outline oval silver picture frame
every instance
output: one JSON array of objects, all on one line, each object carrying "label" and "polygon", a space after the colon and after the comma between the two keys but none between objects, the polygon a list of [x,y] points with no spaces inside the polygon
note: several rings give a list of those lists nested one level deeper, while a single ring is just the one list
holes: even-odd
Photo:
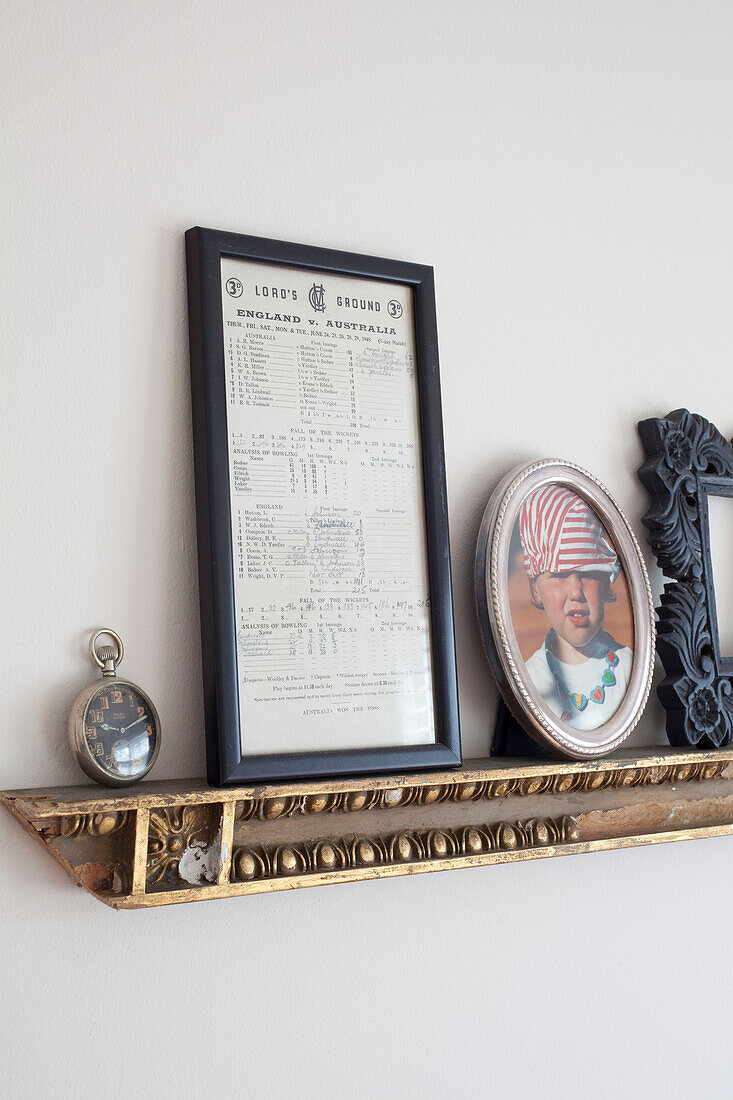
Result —
[{"label": "oval silver picture frame", "polygon": [[[593,759],[613,751],[630,735],[640,719],[651,689],[655,652],[655,631],[653,602],[647,572],[639,544],[623,512],[603,484],[591,474],[573,463],[549,459],[514,468],[497,486],[485,510],[478,537],[475,570],[477,612],[486,653],[503,698],[513,716],[535,741],[557,754],[573,759]],[[605,528],[619,557],[628,587],[633,623],[633,660],[625,694],[613,715],[594,730],[579,730],[552,712],[533,682],[521,654],[508,594],[510,540],[524,501],[539,489],[551,484],[568,488],[591,506]]]}]

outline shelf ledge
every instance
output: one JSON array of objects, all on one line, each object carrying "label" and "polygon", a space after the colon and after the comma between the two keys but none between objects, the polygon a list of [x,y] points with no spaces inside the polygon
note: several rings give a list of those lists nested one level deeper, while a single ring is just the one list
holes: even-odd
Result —
[{"label": "shelf ledge", "polygon": [[122,791],[91,787],[0,792],[1,803],[52,855],[78,884],[112,908],[139,908],[286,889],[595,851],[733,833],[733,748],[709,752],[668,749],[620,752],[602,761],[572,762],[543,758],[472,760],[462,769],[443,772],[275,784],[219,789],[200,781],[145,783]]}]

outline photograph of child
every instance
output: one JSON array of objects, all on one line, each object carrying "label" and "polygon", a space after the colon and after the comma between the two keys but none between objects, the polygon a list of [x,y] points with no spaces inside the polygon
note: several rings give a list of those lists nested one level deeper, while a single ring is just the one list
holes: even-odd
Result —
[{"label": "photograph of child", "polygon": [[552,483],[537,490],[524,500],[512,539],[509,566],[509,597],[515,631],[528,674],[550,711],[578,730],[595,730],[611,718],[625,696],[633,662],[633,621],[628,590],[617,554],[597,514],[580,496],[564,486]]}]

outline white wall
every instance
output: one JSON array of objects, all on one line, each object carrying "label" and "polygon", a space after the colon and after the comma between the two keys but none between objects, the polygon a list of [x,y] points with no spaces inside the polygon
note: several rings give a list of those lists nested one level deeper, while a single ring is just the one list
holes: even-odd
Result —
[{"label": "white wall", "polygon": [[[199,776],[204,769],[183,242],[185,228],[197,224],[434,264],[436,271],[465,756],[486,754],[495,701],[472,616],[471,565],[477,522],[492,484],[513,462],[551,456],[573,459],[606,481],[642,535],[636,420],[687,404],[732,433],[733,253],[733,8],[728,2],[579,2],[230,2],[6,0],[4,7],[2,518],[2,727],[0,785],[13,788],[78,782],[64,737],[68,706],[91,672],[84,648],[94,626],[112,624],[127,642],[124,670],[158,701],[166,733],[155,777]],[[33,842],[5,815],[0,820],[3,941],[0,1063],[10,1097],[235,1096],[707,1096],[729,1094],[730,842],[717,840],[116,915],[76,889]],[[658,740],[663,716],[653,701],[640,740]]]}]

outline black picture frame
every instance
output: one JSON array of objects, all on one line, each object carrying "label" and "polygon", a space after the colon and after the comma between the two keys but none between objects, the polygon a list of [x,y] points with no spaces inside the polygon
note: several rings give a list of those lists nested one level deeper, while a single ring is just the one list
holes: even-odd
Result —
[{"label": "black picture frame", "polygon": [[718,496],[733,497],[733,447],[710,421],[685,409],[677,409],[664,418],[649,418],[637,425],[646,456],[638,476],[650,495],[651,505],[643,520],[649,532],[648,540],[661,570],[673,582],[665,585],[658,610],[657,649],[666,674],[657,693],[667,713],[666,728],[670,744],[712,749],[733,743],[733,659],[721,653],[709,528],[709,497]]},{"label": "black picture frame", "polygon": [[[186,244],[200,603],[208,780],[216,786],[253,782],[453,767],[461,764],[446,487],[433,268],[426,266],[198,227],[186,232]],[[243,755],[241,746],[227,428],[227,395],[225,387],[220,264],[224,256],[304,269],[403,284],[412,289],[426,531],[426,552],[430,591],[435,743],[349,750]]]}]

